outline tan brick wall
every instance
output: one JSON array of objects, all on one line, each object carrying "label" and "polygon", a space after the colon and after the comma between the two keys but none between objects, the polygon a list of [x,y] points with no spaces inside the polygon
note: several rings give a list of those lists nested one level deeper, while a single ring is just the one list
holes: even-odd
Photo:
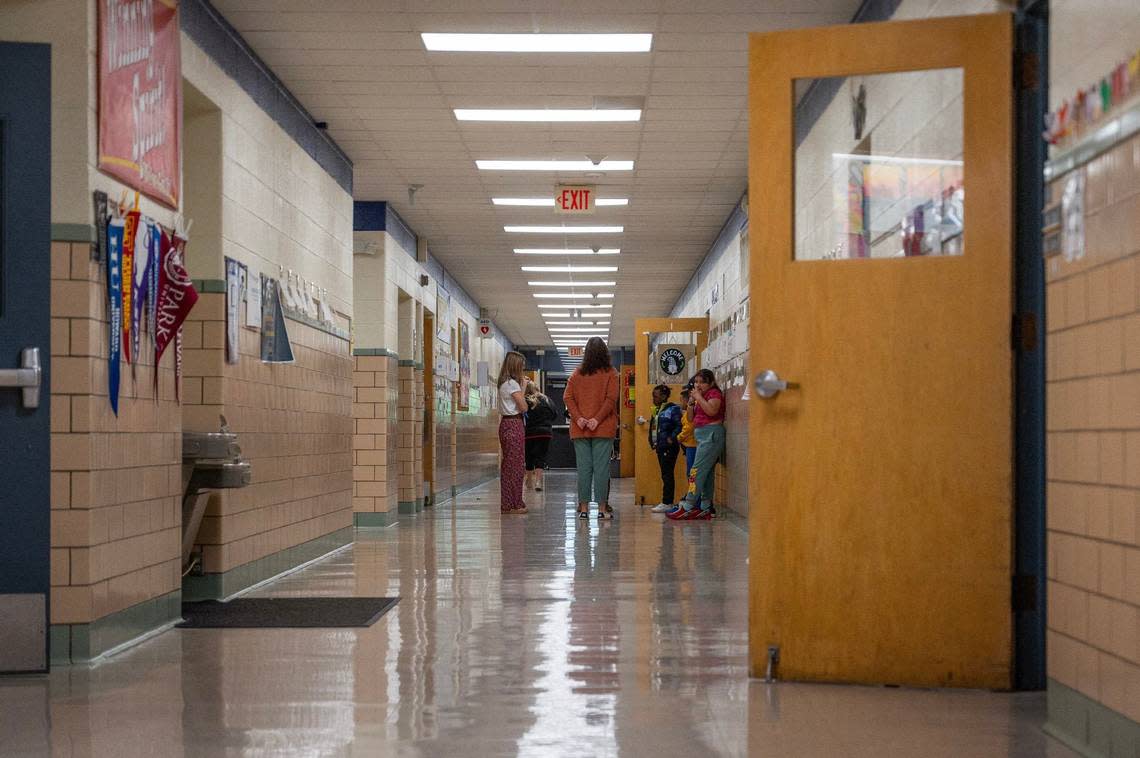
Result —
[{"label": "tan brick wall", "polygon": [[394,450],[394,436],[390,430],[394,420],[395,382],[395,359],[385,356],[354,356],[353,389],[354,394],[353,415],[354,430],[353,443],[353,512],[384,513],[397,508],[395,456],[391,454],[389,442]]},{"label": "tan brick wall", "polygon": [[219,413],[224,414],[253,470],[251,486],[213,494],[198,536],[206,573],[223,572],[352,525],[352,361],[346,340],[290,319],[287,324],[296,362],[289,364],[268,364],[260,361],[260,331],[240,329],[240,360],[236,365],[224,363],[224,294],[204,294],[186,327],[184,367],[187,376],[183,421],[186,430],[216,431]]},{"label": "tan brick wall", "polygon": [[[1048,445],[1048,676],[1131,718],[1140,721],[1140,140],[1138,136],[1086,165],[1086,255],[1070,263],[1057,256],[1047,261]],[[1058,197],[1066,177],[1060,177],[1049,189]]]},{"label": "tan brick wall", "polygon": [[422,421],[420,422],[421,434],[417,437],[416,432],[417,419],[415,370],[413,366],[401,365],[398,370],[399,381],[398,404],[397,454],[398,474],[398,502],[413,502],[417,499],[422,488],[422,470],[417,473],[417,467],[422,463]]},{"label": "tan brick wall", "polygon": [[[104,267],[90,261],[90,244],[52,243],[51,530],[51,624],[85,624],[180,588],[180,414],[174,398],[173,349],[164,357],[159,372],[158,399],[153,388],[153,355],[145,356],[134,371],[123,362],[118,417],[110,410],[107,383],[109,341]],[[149,340],[144,336],[141,351],[147,353]]]}]

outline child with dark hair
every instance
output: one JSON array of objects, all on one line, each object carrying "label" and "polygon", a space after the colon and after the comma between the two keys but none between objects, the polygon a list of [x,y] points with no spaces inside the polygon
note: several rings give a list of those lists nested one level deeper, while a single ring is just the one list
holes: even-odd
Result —
[{"label": "child with dark hair", "polygon": [[724,394],[717,385],[715,376],[711,370],[701,369],[694,378],[691,394],[693,403],[688,412],[693,423],[697,446],[694,462],[689,475],[689,492],[683,501],[681,508],[667,515],[672,520],[708,520],[714,518],[716,514],[713,504],[715,487],[715,466],[724,450],[725,440],[725,431],[723,423],[725,416],[725,401]]},{"label": "child with dark hair", "polygon": [[680,449],[678,438],[681,428],[681,420],[682,412],[679,406],[669,401],[671,390],[668,386],[662,384],[653,389],[653,410],[649,425],[649,446],[656,452],[662,477],[662,501],[651,510],[658,513],[667,512],[675,508],[675,468]]}]

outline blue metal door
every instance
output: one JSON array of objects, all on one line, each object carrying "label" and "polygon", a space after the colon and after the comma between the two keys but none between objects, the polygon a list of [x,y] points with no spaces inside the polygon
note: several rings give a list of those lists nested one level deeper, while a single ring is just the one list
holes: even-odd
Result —
[{"label": "blue metal door", "polygon": [[48,358],[50,354],[50,49],[49,45],[0,43],[0,465],[4,466],[0,481],[0,673],[46,671],[48,667],[48,625],[50,578],[50,444]]}]

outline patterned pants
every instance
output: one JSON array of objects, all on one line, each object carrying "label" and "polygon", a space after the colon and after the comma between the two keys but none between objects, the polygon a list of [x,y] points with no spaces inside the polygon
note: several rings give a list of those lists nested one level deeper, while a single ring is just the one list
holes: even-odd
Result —
[{"label": "patterned pants", "polygon": [[522,494],[525,471],[525,426],[521,417],[506,417],[501,419],[499,429],[499,437],[502,451],[500,484],[501,492],[501,510],[507,512],[525,507]]}]

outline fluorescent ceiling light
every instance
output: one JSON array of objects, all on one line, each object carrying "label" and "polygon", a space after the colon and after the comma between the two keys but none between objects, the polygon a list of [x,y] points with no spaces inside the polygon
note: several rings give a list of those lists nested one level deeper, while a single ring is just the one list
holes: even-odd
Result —
[{"label": "fluorescent ceiling light", "polygon": [[539,248],[516,248],[513,252],[520,255],[572,255],[576,256],[583,255],[616,255],[620,253],[620,248],[601,248],[596,250],[588,248],[562,249],[558,248],[551,249]]},{"label": "fluorescent ceiling light", "polygon": [[[547,313],[541,314],[545,317],[550,318],[568,318],[572,315],[568,312],[564,312],[562,313]],[[554,306],[554,307],[566,309],[565,305]]]},{"label": "fluorescent ceiling light", "polygon": [[[493,205],[510,206],[543,207],[554,207],[555,203],[554,198],[492,198]],[[625,206],[629,204],[629,198],[599,198],[595,200],[595,206]]]},{"label": "fluorescent ceiling light", "polygon": [[528,286],[558,286],[581,287],[591,287],[595,286],[602,287],[609,287],[616,286],[616,282],[612,281],[529,281]]},{"label": "fluorescent ceiling light", "polygon": [[635,122],[640,120],[642,111],[637,109],[464,109],[456,108],[454,113],[458,121],[509,122]]},{"label": "fluorescent ceiling light", "polygon": [[[571,321],[560,321],[562,320],[549,321],[549,320],[545,322],[547,326],[577,326],[600,325],[608,326],[612,323],[609,321],[591,321],[587,320]],[[554,314],[547,314],[548,316]]]},{"label": "fluorescent ceiling light", "polygon": [[504,226],[504,231],[508,233],[532,233],[555,234],[575,234],[598,233],[615,234],[624,232],[624,226]]},{"label": "fluorescent ceiling light", "polygon": [[523,272],[546,273],[564,272],[567,273],[594,273],[615,272],[619,269],[615,266],[582,266],[568,264],[559,266],[524,266],[520,267]]},{"label": "fluorescent ceiling light", "polygon": [[649,33],[421,33],[426,50],[450,52],[519,52],[542,53],[609,53],[648,52],[651,48],[653,35]]},{"label": "fluorescent ceiling light", "polygon": [[551,335],[566,334],[586,334],[604,336],[609,334],[609,328],[604,327],[602,328],[560,328],[548,330]]},{"label": "fluorescent ceiling light", "polygon": [[581,299],[585,300],[602,299],[613,299],[614,293],[602,293],[595,296],[588,294],[560,293],[534,293],[533,297],[539,299]]},{"label": "fluorescent ceiling light", "polygon": [[[612,309],[612,304],[575,305],[575,304],[537,304],[538,309],[556,309],[565,310],[569,308],[576,310],[603,309]],[[544,314],[547,315],[554,315],[552,314]]]},{"label": "fluorescent ceiling light", "polygon": [[963,160],[929,158],[897,157],[889,155],[832,153],[833,159],[856,160],[869,164],[884,163],[910,164],[940,166],[963,166]]},{"label": "fluorescent ceiling light", "polygon": [[483,170],[508,171],[545,171],[549,172],[564,171],[583,171],[594,172],[617,171],[631,171],[634,167],[634,162],[630,160],[603,160],[596,163],[589,160],[476,160],[477,168]]}]

